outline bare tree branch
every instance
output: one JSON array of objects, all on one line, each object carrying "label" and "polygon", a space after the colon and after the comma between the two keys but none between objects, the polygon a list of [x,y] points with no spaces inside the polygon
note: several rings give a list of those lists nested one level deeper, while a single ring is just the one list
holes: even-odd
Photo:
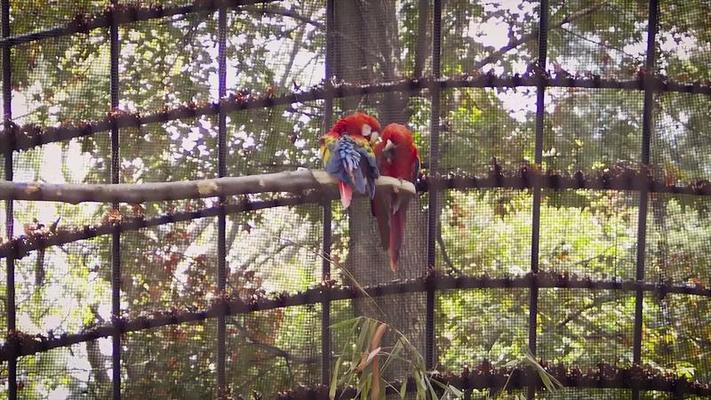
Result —
[{"label": "bare tree branch", "polygon": [[278,7],[274,6],[268,7],[244,6],[239,8],[241,10],[258,14],[265,14],[278,15],[292,18],[299,21],[309,24],[319,29],[326,30],[326,25],[320,22],[313,19],[309,16],[302,15],[294,10],[289,9],[282,7]]},{"label": "bare tree branch", "polygon": [[440,229],[438,229],[437,242],[440,247],[442,256],[447,266],[449,271],[453,273],[461,273],[461,270],[455,267],[447,251],[446,246],[441,233],[441,223],[440,225]]},{"label": "bare tree branch", "polygon": [[[159,201],[274,192],[288,192],[297,193],[308,190],[316,190],[322,192],[326,198],[337,198],[337,180],[324,171],[303,169],[278,173],[189,181],[144,183],[145,184],[48,184],[36,182],[22,183],[4,181],[0,182],[0,199],[44,201],[56,201],[74,204],[84,202],[101,202],[112,203],[119,202],[135,204],[150,201]],[[415,186],[410,182],[382,176],[376,180],[376,189],[409,195],[416,195]]]},{"label": "bare tree branch", "polygon": [[[529,41],[534,40],[539,36],[539,29],[534,29],[529,33],[509,42],[508,44],[493,52],[473,66],[472,70],[477,70],[500,59],[506,53]],[[565,17],[559,22],[550,26],[549,30],[552,30],[560,28],[566,24],[593,13],[608,3],[606,2],[600,2],[602,3],[595,4]]]},{"label": "bare tree branch", "polygon": [[273,355],[284,358],[286,362],[293,361],[297,363],[307,364],[314,363],[316,360],[312,357],[303,357],[289,352],[276,346],[264,343],[252,337],[248,329],[237,323],[230,324],[235,327],[244,337],[247,343]]}]

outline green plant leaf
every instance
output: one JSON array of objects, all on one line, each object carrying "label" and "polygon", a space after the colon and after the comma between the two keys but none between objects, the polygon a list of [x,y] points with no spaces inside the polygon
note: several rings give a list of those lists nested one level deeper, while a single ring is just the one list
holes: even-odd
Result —
[{"label": "green plant leaf", "polygon": [[399,391],[400,397],[403,400],[405,399],[407,392],[407,383],[408,385],[407,379],[404,379],[402,383]]},{"label": "green plant leaf", "polygon": [[336,361],[332,376],[332,377],[329,390],[329,399],[334,400],[339,380],[338,379],[338,375],[340,370],[340,366],[342,362],[342,360],[340,356],[339,356]]}]

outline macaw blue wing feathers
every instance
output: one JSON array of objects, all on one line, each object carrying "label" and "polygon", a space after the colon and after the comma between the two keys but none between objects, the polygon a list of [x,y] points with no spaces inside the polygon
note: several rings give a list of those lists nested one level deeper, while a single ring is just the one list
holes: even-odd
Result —
[{"label": "macaw blue wing feathers", "polygon": [[328,160],[325,166],[326,171],[340,180],[350,185],[358,192],[362,194],[368,194],[372,200],[375,194],[375,181],[379,176],[379,172],[374,154],[366,148],[358,144],[348,136],[344,136],[339,139],[330,145],[330,149],[331,156]]}]

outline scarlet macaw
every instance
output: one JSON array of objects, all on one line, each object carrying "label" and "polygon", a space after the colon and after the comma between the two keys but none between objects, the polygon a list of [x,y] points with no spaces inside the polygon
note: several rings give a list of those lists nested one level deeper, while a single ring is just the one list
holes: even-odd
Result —
[{"label": "scarlet macaw", "polygon": [[[382,175],[403,179],[415,183],[420,169],[420,159],[410,131],[403,125],[393,123],[386,126],[382,132],[381,141],[375,145],[374,149],[379,169]],[[383,247],[388,250],[391,270],[396,273],[400,250],[403,242],[406,222],[406,215],[409,198],[387,194],[376,198],[372,202],[372,211],[377,220]]]},{"label": "scarlet macaw", "polygon": [[364,113],[358,112],[338,120],[327,134],[321,138],[320,152],[324,167],[327,172],[339,180],[338,187],[343,208],[348,208],[352,200],[353,191],[354,187],[358,193],[368,194],[371,199],[375,196],[375,180],[380,176],[375,155],[370,142],[377,138],[380,125],[376,118]]}]

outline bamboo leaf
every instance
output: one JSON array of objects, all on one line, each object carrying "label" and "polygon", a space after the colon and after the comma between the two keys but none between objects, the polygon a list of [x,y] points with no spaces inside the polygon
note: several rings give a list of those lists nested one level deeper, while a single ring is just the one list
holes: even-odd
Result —
[{"label": "bamboo leaf", "polygon": [[333,373],[329,390],[329,398],[330,400],[334,400],[337,388],[338,382],[338,376],[340,368],[341,363],[342,361],[340,356],[339,356],[336,361]]},{"label": "bamboo leaf", "polygon": [[396,359],[398,358],[400,353],[402,352],[403,346],[400,340],[398,340],[393,347],[390,353],[384,362],[381,370],[385,370],[391,361],[392,359]]},{"label": "bamboo leaf", "polygon": [[361,317],[355,317],[357,318],[352,318],[337,322],[330,325],[328,326],[332,329],[339,329],[343,327],[349,327],[351,330],[355,325],[356,327],[358,323],[361,319]]},{"label": "bamboo leaf", "polygon": [[426,383],[432,397],[432,399],[439,399],[430,381],[430,379],[425,377],[424,379]]},{"label": "bamboo leaf", "polygon": [[407,379],[404,379],[401,385],[399,393],[400,394],[400,398],[403,400],[405,399],[407,391],[407,383],[408,385]]}]

